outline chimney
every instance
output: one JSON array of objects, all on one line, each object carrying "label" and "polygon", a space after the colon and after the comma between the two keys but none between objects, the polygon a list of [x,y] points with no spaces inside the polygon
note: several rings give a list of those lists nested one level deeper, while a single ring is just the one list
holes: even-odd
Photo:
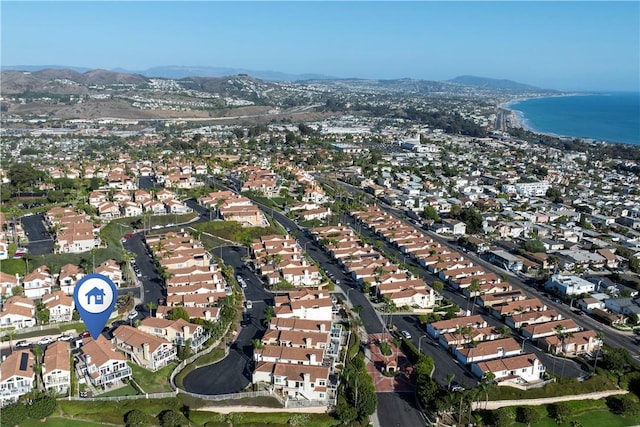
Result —
[{"label": "chimney", "polygon": [[323,333],[326,331],[326,327],[324,322],[322,322],[319,324],[320,328],[320,332],[324,332]]},{"label": "chimney", "polygon": [[151,359],[150,355],[150,351],[149,344],[145,342],[145,343],[142,344],[143,356],[143,357],[145,360],[149,360]]},{"label": "chimney", "polygon": [[311,353],[309,356],[309,360],[310,364],[315,365],[316,363],[316,357],[315,353]]}]

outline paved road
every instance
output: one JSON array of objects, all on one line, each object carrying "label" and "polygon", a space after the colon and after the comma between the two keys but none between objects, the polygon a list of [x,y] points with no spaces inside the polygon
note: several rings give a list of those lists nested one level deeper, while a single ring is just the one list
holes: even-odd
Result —
[{"label": "paved road", "polygon": [[243,322],[244,325],[229,350],[229,355],[219,362],[194,370],[185,377],[183,384],[185,389],[189,392],[208,395],[232,393],[242,391],[251,383],[253,350],[251,339],[263,337],[265,329],[263,322],[265,306],[274,304],[272,294],[264,290],[260,279],[254,275],[252,271],[243,264],[242,257],[246,249],[242,247],[223,247],[222,256],[225,264],[233,266],[237,275],[241,275],[245,280],[247,286],[244,290],[246,298],[254,303],[252,309],[246,310],[245,317],[249,322]]},{"label": "paved road", "polygon": [[419,326],[415,316],[409,315],[398,315],[392,317],[391,322],[400,330],[407,330],[411,335],[411,340],[422,353],[432,357],[435,363],[435,371],[432,378],[442,386],[447,386],[448,382],[446,378],[451,373],[455,375],[455,381],[467,388],[472,388],[477,385],[477,381],[470,372],[458,363],[447,350],[437,344],[437,342],[427,335],[425,331]]},{"label": "paved road", "polygon": [[396,426],[399,427],[416,427],[426,425],[426,421],[422,414],[416,405],[414,393],[377,393],[378,400],[377,411],[378,420],[381,426],[386,427]]},{"label": "paved road", "polygon": [[21,218],[22,225],[29,241],[27,245],[30,254],[35,255],[41,255],[53,253],[54,243],[52,238],[44,224],[44,216],[41,214],[34,214],[36,215],[25,216]]}]

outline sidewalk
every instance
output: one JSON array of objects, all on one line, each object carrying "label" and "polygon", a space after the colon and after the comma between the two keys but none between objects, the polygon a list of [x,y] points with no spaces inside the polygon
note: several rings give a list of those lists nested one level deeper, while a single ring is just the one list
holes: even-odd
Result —
[{"label": "sidewalk", "polygon": [[[605,391],[576,395],[558,396],[554,397],[533,399],[511,400],[489,401],[486,409],[490,410],[510,406],[535,406],[549,404],[563,401],[584,400],[591,399],[595,400],[607,397],[613,395],[627,394],[628,390],[611,390],[609,391]],[[485,409],[485,402],[474,402],[474,409]]]}]

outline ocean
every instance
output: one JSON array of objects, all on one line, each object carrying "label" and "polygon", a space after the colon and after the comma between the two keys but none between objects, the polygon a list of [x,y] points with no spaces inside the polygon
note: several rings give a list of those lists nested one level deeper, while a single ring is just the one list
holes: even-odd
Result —
[{"label": "ocean", "polygon": [[640,93],[618,92],[619,93],[592,94],[525,99],[513,101],[504,106],[518,115],[524,127],[540,133],[618,143],[624,143],[640,145]]}]

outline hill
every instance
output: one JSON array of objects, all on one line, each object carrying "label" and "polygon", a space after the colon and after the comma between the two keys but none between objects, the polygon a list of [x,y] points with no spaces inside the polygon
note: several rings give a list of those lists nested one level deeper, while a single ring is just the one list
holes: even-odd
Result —
[{"label": "hill", "polygon": [[448,80],[448,82],[469,86],[480,87],[478,88],[497,90],[511,91],[544,92],[549,91],[534,86],[505,79],[497,79],[466,75],[456,77],[453,79]]}]

